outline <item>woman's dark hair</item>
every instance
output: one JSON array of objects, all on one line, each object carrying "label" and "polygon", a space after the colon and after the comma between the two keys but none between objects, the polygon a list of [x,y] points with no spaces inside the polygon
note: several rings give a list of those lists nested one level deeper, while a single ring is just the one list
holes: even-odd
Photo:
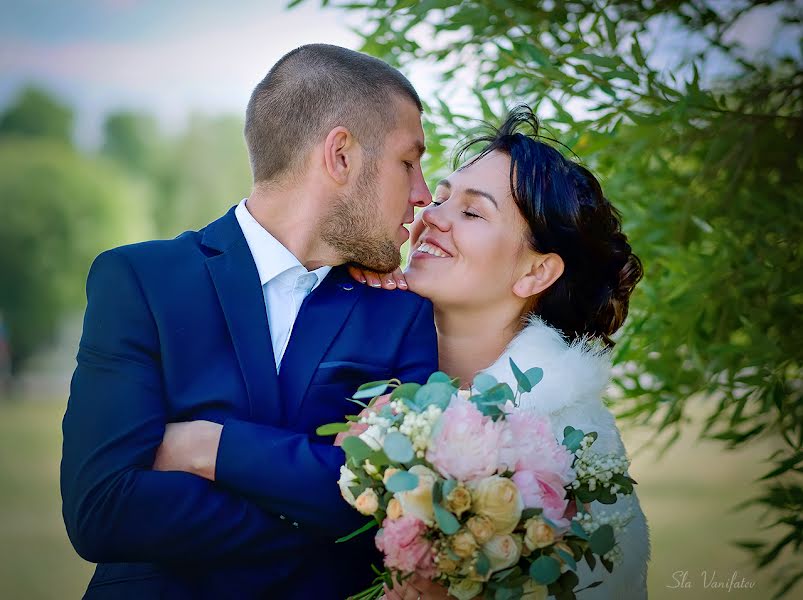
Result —
[{"label": "woman's dark hair", "polygon": [[[538,119],[527,105],[520,105],[512,110],[503,124],[491,134],[469,139],[459,146],[455,162],[459,164],[467,150],[478,144],[484,144],[479,154],[470,159],[469,165],[495,150],[510,156],[510,184],[512,196],[529,226],[529,242],[536,253],[556,253],[564,260],[564,271],[560,278],[537,298],[533,312],[549,325],[561,330],[571,341],[585,335],[600,339],[608,346],[614,345],[610,336],[620,328],[627,316],[630,296],[643,274],[641,261],[633,252],[625,234],[621,230],[621,214],[604,196],[600,184],[588,169],[566,158],[555,148],[541,140]],[[533,132],[528,135],[517,131],[526,125]]]}]

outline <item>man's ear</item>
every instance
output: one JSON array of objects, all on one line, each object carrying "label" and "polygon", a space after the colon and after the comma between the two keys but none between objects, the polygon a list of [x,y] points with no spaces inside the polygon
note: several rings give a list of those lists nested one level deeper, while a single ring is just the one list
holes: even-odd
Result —
[{"label": "man's ear", "polygon": [[536,255],[529,265],[529,270],[516,281],[513,286],[513,293],[518,296],[524,299],[530,298],[548,289],[563,274],[564,268],[564,263],[562,258],[558,255],[554,253]]},{"label": "man's ear", "polygon": [[347,128],[339,126],[330,131],[325,140],[324,147],[324,158],[326,170],[331,178],[341,185],[345,185],[348,181],[349,175],[354,170],[354,152],[357,146],[356,140]]}]

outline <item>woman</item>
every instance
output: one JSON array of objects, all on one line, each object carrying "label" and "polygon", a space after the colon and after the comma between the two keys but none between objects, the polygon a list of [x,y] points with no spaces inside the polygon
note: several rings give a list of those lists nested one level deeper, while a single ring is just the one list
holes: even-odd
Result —
[{"label": "woman", "polygon": [[[434,302],[440,369],[468,384],[478,372],[486,372],[516,387],[509,365],[510,357],[523,368],[542,367],[545,378],[521,400],[522,407],[550,417],[556,436],[561,436],[565,425],[599,433],[593,448],[600,453],[626,454],[615,420],[601,399],[609,379],[611,335],[621,327],[627,314],[630,295],[642,274],[641,265],[621,231],[619,213],[605,198],[598,182],[588,170],[564,158],[558,151],[537,139],[538,122],[528,107],[515,108],[496,134],[471,141],[461,152],[478,143],[485,144],[480,153],[439,183],[431,206],[420,212],[411,229],[411,257],[405,275],[382,276],[386,287],[408,288]],[[580,588],[602,579],[602,584],[579,595],[585,600],[646,598],[646,572],[650,551],[646,520],[634,493],[612,506],[592,503],[591,513],[624,526],[617,536],[623,559],[611,575],[598,563],[593,573],[584,562],[579,566]],[[388,593],[391,598],[447,597],[444,590],[418,579]],[[379,286],[379,275],[354,269],[352,273],[359,281]],[[529,137],[517,130],[528,124],[535,134]],[[631,514],[625,526],[617,516]]]}]

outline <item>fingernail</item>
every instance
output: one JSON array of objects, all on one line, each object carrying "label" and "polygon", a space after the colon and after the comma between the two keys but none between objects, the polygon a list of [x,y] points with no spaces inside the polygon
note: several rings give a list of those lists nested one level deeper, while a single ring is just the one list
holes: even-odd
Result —
[{"label": "fingernail", "polygon": [[365,277],[361,277],[360,280],[360,282],[364,284],[368,282],[367,281]]},{"label": "fingernail", "polygon": [[396,285],[394,280],[390,279],[391,280],[387,280],[387,284],[391,286],[395,286]]},{"label": "fingernail", "polygon": [[381,287],[381,283],[377,282],[369,284],[371,285],[371,286],[376,288]]},{"label": "fingernail", "polygon": [[400,281],[398,285],[405,288],[407,287],[407,285],[406,281]]}]

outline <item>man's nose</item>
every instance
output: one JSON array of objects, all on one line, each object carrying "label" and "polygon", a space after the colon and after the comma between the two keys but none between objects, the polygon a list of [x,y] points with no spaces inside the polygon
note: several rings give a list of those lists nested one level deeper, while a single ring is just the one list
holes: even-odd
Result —
[{"label": "man's nose", "polygon": [[411,205],[423,208],[427,206],[431,203],[432,197],[423,176],[420,163],[416,166],[416,174],[411,191],[409,200]]}]

